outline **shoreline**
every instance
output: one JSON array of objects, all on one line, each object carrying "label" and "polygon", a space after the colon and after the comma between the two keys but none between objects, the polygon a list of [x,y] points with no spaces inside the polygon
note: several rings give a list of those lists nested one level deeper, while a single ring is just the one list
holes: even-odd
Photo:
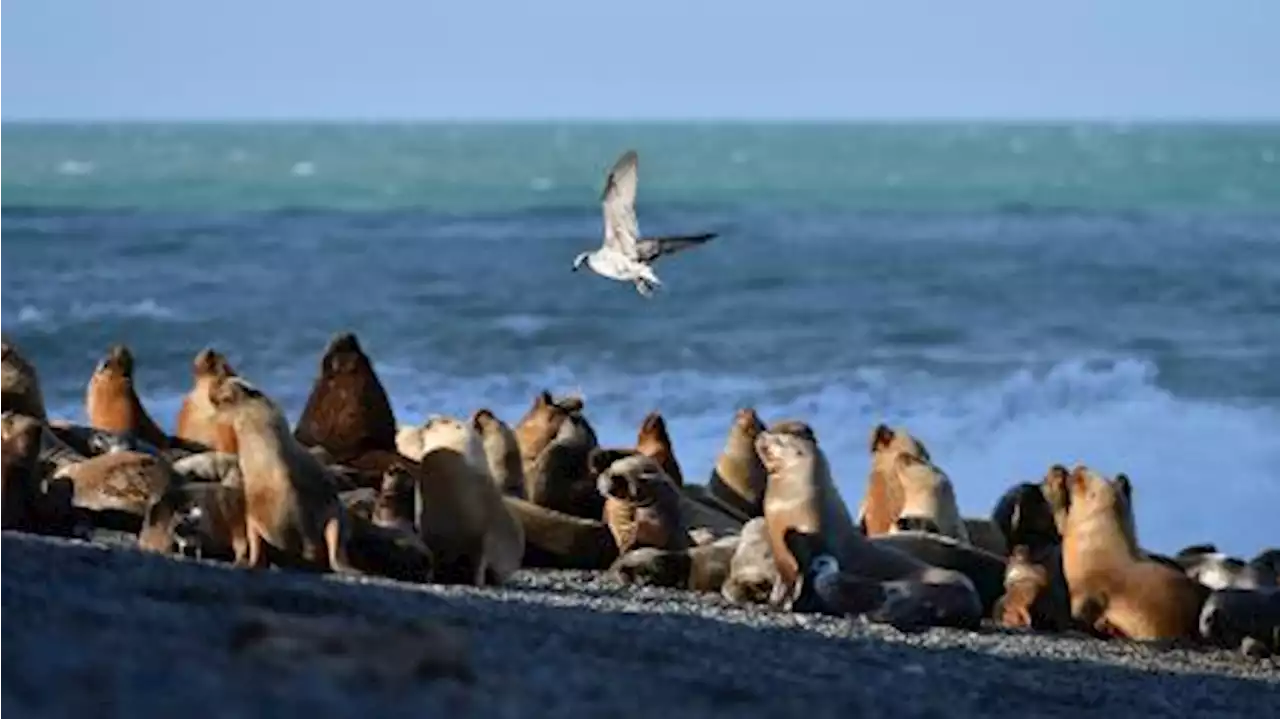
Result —
[{"label": "shoreline", "polygon": [[[3,708],[28,716],[168,715],[221,716],[267,711],[272,715],[345,716],[421,716],[424,710],[482,716],[595,716],[676,714],[902,716],[1078,716],[1081,710],[1103,710],[1114,716],[1256,716],[1280,696],[1277,660],[1251,660],[1225,650],[1171,649],[987,628],[974,632],[937,628],[910,634],[860,621],[731,606],[717,595],[625,586],[599,572],[524,570],[499,588],[448,587],[269,570],[253,573],[216,562],[150,555],[128,547],[4,532],[3,536]],[[325,622],[342,633],[369,626],[391,636],[405,623],[436,621],[461,634],[476,680],[417,677],[407,684],[385,686],[331,674],[335,663],[367,667],[388,645],[372,641],[331,662],[264,664],[262,658],[235,653],[231,636],[238,617],[259,610]]]}]

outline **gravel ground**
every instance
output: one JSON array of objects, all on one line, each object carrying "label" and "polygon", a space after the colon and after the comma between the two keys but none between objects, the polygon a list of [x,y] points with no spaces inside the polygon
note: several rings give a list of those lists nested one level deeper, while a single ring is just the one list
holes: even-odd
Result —
[{"label": "gravel ground", "polygon": [[[3,710],[10,716],[183,716],[419,717],[434,714],[492,716],[709,716],[978,716],[1275,716],[1280,710],[1280,672],[1273,660],[1249,660],[1230,652],[1158,649],[1129,644],[1003,632],[942,630],[908,634],[862,622],[734,608],[715,596],[622,586],[595,572],[523,571],[503,589],[422,587],[375,579],[309,575],[271,570],[253,573],[209,562],[151,556],[127,548],[6,533],[3,538]],[[332,640],[302,649],[282,643],[257,645],[244,617],[269,611],[368,637],[353,644]],[[422,669],[397,681],[369,668],[410,666],[404,646],[432,656],[449,656],[447,640],[409,630],[428,619],[462,636],[474,678],[449,677],[447,670]]]}]

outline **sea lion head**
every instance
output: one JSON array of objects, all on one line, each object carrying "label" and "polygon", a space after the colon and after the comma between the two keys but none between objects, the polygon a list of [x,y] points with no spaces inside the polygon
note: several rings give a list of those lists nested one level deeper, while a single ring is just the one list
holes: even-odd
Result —
[{"label": "sea lion head", "polygon": [[1077,465],[1071,472],[1066,482],[1066,515],[1064,524],[1068,526],[1099,516],[1108,516],[1118,523],[1132,549],[1137,552],[1137,545],[1132,506],[1132,486],[1128,476],[1121,472],[1113,479],[1108,479],[1084,465]]},{"label": "sea lion head", "polygon": [[765,425],[754,408],[748,407],[738,409],[735,414],[734,421],[734,427],[752,440],[761,432],[765,430]]},{"label": "sea lion head", "polygon": [[516,426],[515,431],[522,454],[526,459],[533,459],[555,438],[562,425],[572,414],[580,413],[584,406],[581,398],[568,397],[557,401],[548,390],[542,390],[535,397],[532,405]]},{"label": "sea lion head", "polygon": [[927,461],[931,459],[928,451],[924,444],[904,429],[894,429],[882,423],[873,428],[870,440],[870,451],[873,456],[882,452],[897,453],[906,453]]},{"label": "sea lion head", "polygon": [[[649,457],[637,453],[614,460],[597,477],[597,488],[602,497],[615,499],[637,507],[651,506],[675,497],[678,491],[671,479],[663,472],[660,465]],[[593,453],[593,457],[608,456],[603,453]]]},{"label": "sea lion head", "polygon": [[197,353],[193,361],[193,374],[196,378],[207,377],[222,377],[234,375],[234,371],[224,355],[211,348],[204,348]]},{"label": "sea lion head", "polygon": [[771,476],[776,476],[796,464],[813,460],[817,450],[817,441],[810,426],[798,421],[777,422],[756,437],[755,445],[758,455]]},{"label": "sea lion head", "polygon": [[108,350],[105,356],[100,360],[95,369],[94,376],[115,376],[127,379],[132,379],[134,370],[134,358],[128,347],[123,344],[114,344]]},{"label": "sea lion head", "polygon": [[[1066,470],[1060,464],[1050,469],[1049,477],[1055,477],[1058,469],[1062,471],[1061,479],[1057,479],[1057,488],[1050,488],[1047,483],[1019,483],[1004,493],[993,510],[991,519],[1000,530],[1008,546],[1026,545],[1034,552],[1061,543],[1061,523],[1065,517],[1054,509],[1055,504],[1065,511],[1065,482]],[[1062,499],[1050,499],[1051,495]]]},{"label": "sea lion head", "polygon": [[232,376],[220,379],[211,385],[208,392],[209,401],[216,411],[223,412],[233,411],[239,407],[248,403],[265,400],[265,394],[248,381],[238,376]]},{"label": "sea lion head", "polygon": [[381,526],[408,523],[411,527],[415,517],[416,478],[409,468],[399,462],[391,464],[384,473],[377,497],[374,510],[374,521]]},{"label": "sea lion head", "polygon": [[652,411],[644,419],[639,430],[639,438],[642,442],[645,438],[651,438],[657,440],[666,445],[670,445],[670,440],[665,420],[659,411]]},{"label": "sea lion head", "polygon": [[636,586],[677,587],[682,588],[687,587],[692,561],[688,551],[670,551],[653,547],[641,547],[625,552],[610,566],[609,573],[624,584]]},{"label": "sea lion head", "polygon": [[472,415],[470,419],[471,424],[477,432],[484,433],[498,427],[502,422],[489,408],[482,408],[475,411]]},{"label": "sea lion head", "polygon": [[322,375],[327,376],[346,374],[352,374],[367,369],[372,370],[371,362],[364,352],[355,334],[348,332],[341,332],[333,336],[328,343],[322,356],[321,367]]}]

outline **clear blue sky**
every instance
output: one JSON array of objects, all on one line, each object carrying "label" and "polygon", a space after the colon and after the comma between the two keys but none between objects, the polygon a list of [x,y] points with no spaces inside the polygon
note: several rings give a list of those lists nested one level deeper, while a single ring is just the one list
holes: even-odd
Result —
[{"label": "clear blue sky", "polygon": [[3,4],[3,118],[143,119],[682,118],[1071,118],[1152,119],[1280,118],[1280,0],[1062,0],[1058,2],[956,0],[859,2],[782,0],[573,0],[335,1],[327,0],[6,0]]}]

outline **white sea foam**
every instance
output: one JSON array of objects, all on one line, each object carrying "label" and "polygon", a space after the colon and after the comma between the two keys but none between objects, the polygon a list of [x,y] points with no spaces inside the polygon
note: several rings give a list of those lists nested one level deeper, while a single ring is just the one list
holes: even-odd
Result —
[{"label": "white sea foam", "polygon": [[298,161],[291,168],[291,174],[298,177],[308,177],[313,176],[316,172],[316,166],[313,162],[307,161]]},{"label": "white sea foam", "polygon": [[58,174],[69,176],[84,176],[91,175],[96,169],[94,163],[80,160],[69,159],[63,161],[58,164],[56,170]]},{"label": "white sea foam", "polygon": [[[435,412],[464,416],[484,405],[514,426],[540,389],[586,395],[588,415],[604,444],[630,444],[645,413],[661,408],[687,479],[704,482],[725,439],[735,408],[754,405],[767,422],[793,417],[812,423],[827,453],[845,500],[853,509],[859,501],[869,465],[867,444],[871,428],[879,421],[906,427],[922,439],[955,483],[961,508],[967,516],[986,516],[999,495],[1016,481],[1037,481],[1051,463],[1083,461],[1106,473],[1127,472],[1134,481],[1140,540],[1149,549],[1170,552],[1191,543],[1213,541],[1222,549],[1246,557],[1280,542],[1274,526],[1274,507],[1279,506],[1280,411],[1176,397],[1157,385],[1154,367],[1139,360],[1065,362],[1039,374],[1021,370],[995,383],[960,386],[922,375],[900,376],[884,370],[864,370],[843,378],[757,378],[678,372],[623,377],[604,368],[579,372],[555,366],[533,374],[463,378],[423,375],[403,366],[377,366],[401,422],[416,422]],[[273,392],[296,421],[314,374],[310,363]],[[158,421],[169,426],[182,398],[175,396],[147,398]],[[80,417],[79,404],[69,404],[69,416]]]},{"label": "white sea foam", "polygon": [[151,298],[146,298],[135,302],[73,302],[66,306],[54,308],[23,305],[13,317],[6,317],[4,321],[51,331],[66,324],[109,319],[145,319],[157,321],[179,321],[183,317],[175,310],[162,304]]}]

